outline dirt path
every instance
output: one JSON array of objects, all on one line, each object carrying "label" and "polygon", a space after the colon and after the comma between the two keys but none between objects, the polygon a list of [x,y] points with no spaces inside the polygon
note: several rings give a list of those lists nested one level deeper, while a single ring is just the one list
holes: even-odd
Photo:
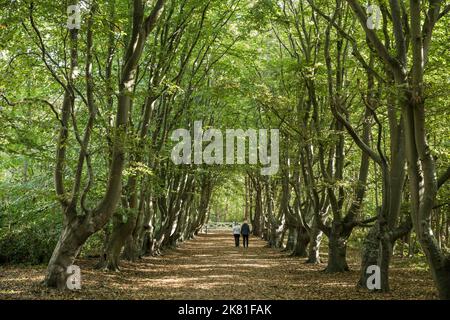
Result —
[{"label": "dirt path", "polygon": [[93,269],[95,259],[76,261],[82,271],[82,290],[78,292],[59,293],[53,290],[44,289],[38,284],[43,278],[45,267],[25,267],[14,266],[0,267],[0,299],[53,299],[57,298],[80,299],[305,299],[435,299],[436,295],[429,273],[424,270],[409,271],[404,263],[394,262],[391,273],[392,294],[373,294],[354,288],[359,274],[357,259],[350,257],[350,272],[343,274],[326,274],[321,271],[325,265],[312,265],[304,264],[304,259],[292,258],[278,250],[267,248],[264,241],[251,237],[249,249],[234,248],[234,239],[228,234],[207,234],[182,244],[177,250],[170,251],[160,257],[147,257],[136,263],[123,263],[122,272],[118,273],[101,272]]}]

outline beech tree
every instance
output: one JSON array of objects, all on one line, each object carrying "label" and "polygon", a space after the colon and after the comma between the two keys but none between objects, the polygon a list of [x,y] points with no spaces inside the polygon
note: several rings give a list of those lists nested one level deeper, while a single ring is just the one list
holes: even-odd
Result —
[{"label": "beech tree", "polygon": [[[450,6],[446,0],[397,0],[365,2],[356,0],[280,0],[238,0],[64,1],[6,1],[0,13],[0,196],[0,263],[47,264],[44,286],[67,289],[68,270],[74,265],[90,268],[95,258],[98,276],[120,271],[128,278],[128,266],[139,268],[150,261],[168,261],[183,242],[194,239],[188,246],[211,239],[203,234],[210,223],[224,227],[248,219],[253,239],[260,244],[254,252],[266,252],[292,264],[302,274],[304,262],[321,266],[304,266],[326,285],[342,276],[313,272],[340,273],[356,268],[359,277],[355,293],[367,294],[359,289],[386,292],[398,289],[398,263],[418,278],[417,262],[428,266],[440,298],[448,300],[450,281],[450,245],[448,120],[448,29]],[[255,142],[249,137],[234,137],[232,146],[217,132],[276,129],[279,134],[279,147],[264,150],[265,139],[258,136],[258,159],[279,160],[276,173],[264,175],[262,162],[254,163],[253,153],[234,163],[205,160],[208,152],[216,159],[224,159]],[[379,287],[367,286],[373,277],[369,270],[381,271]],[[176,151],[183,152],[183,163],[174,160]],[[185,133],[177,142],[175,137],[179,129]],[[240,255],[232,248],[224,254]],[[291,288],[286,282],[276,288]]]},{"label": "beech tree", "polygon": [[[89,149],[93,128],[96,122],[99,109],[94,94],[93,62],[94,57],[93,46],[95,39],[94,20],[100,7],[95,0],[90,6],[86,26],[86,47],[84,52],[85,74],[84,89],[80,89],[82,84],[76,79],[80,69],[79,52],[79,30],[75,28],[68,30],[68,49],[65,40],[61,60],[67,67],[62,70],[56,70],[59,66],[46,43],[40,30],[39,23],[35,18],[37,10],[46,10],[33,2],[29,3],[29,25],[31,29],[42,60],[52,77],[61,87],[63,95],[60,111],[56,106],[51,105],[60,124],[59,135],[56,148],[56,161],[54,174],[55,188],[64,216],[63,228],[57,245],[49,262],[45,283],[50,287],[65,288],[67,275],[66,270],[74,261],[82,246],[89,236],[102,228],[107,222],[114,211],[120,198],[125,155],[124,138],[126,134],[133,87],[136,80],[138,64],[145,46],[145,41],[156,25],[165,2],[161,0],[154,5],[149,15],[144,16],[145,6],[142,1],[134,1],[130,11],[132,32],[127,42],[121,62],[123,63],[118,86],[118,99],[114,131],[111,144],[111,152],[112,158],[109,165],[109,177],[103,196],[99,202],[91,208],[87,207],[86,200],[94,178]],[[72,190],[68,192],[65,171],[67,167],[66,156],[69,135],[72,130],[80,149],[74,177],[71,182]],[[74,112],[78,97],[89,111],[89,118],[83,131],[79,131],[77,118]],[[88,171],[88,177],[82,190],[84,169]],[[63,60],[67,53],[68,61]],[[76,1],[71,5],[78,5]]]},{"label": "beech tree", "polygon": [[450,10],[449,6],[443,6],[443,1],[430,1],[426,4],[416,0],[410,0],[408,10],[404,1],[389,1],[389,7],[382,5],[383,10],[389,13],[392,18],[392,24],[396,53],[392,54],[387,46],[381,42],[376,32],[367,27],[367,16],[358,1],[347,0],[366,34],[368,41],[393,77],[398,91],[398,102],[401,106],[402,118],[404,129],[406,156],[408,167],[409,190],[411,194],[411,220],[421,245],[426,255],[441,298],[449,299],[450,285],[449,258],[438,246],[430,228],[429,221],[432,210],[435,204],[437,191],[448,178],[448,168],[439,178],[437,175],[435,161],[427,141],[425,125],[426,115],[425,111],[424,80],[425,67],[429,59],[429,51],[435,26]]}]

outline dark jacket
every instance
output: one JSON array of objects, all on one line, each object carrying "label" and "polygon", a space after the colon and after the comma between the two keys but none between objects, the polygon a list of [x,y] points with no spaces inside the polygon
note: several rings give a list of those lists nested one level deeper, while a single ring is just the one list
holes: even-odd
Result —
[{"label": "dark jacket", "polygon": [[248,224],[246,223],[244,223],[241,227],[241,234],[244,235],[249,235],[250,233],[250,228]]}]

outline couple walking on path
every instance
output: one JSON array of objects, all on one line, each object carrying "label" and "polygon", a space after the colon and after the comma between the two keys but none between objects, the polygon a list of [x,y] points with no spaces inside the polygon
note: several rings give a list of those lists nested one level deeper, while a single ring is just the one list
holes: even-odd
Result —
[{"label": "couple walking on path", "polygon": [[248,247],[250,228],[247,222],[247,220],[245,220],[241,227],[238,223],[235,223],[234,227],[233,228],[233,233],[235,240],[235,246],[239,248],[240,241],[239,241],[241,233],[243,237],[243,245],[244,247]]}]

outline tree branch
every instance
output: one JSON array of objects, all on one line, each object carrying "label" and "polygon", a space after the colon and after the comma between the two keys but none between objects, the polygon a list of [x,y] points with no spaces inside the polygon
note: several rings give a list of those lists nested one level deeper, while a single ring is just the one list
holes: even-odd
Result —
[{"label": "tree branch", "polygon": [[446,171],[442,173],[442,175],[438,178],[437,187],[438,189],[442,187],[447,181],[449,178],[450,180],[450,167],[448,167]]}]

